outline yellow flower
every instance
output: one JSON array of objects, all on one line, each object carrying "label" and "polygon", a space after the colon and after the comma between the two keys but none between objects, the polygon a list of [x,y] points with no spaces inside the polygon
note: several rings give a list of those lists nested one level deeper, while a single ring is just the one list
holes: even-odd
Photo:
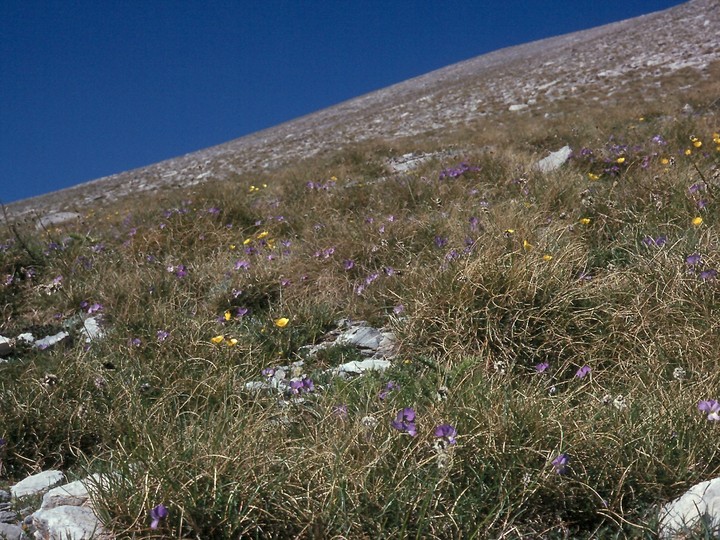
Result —
[{"label": "yellow flower", "polygon": [[692,154],[692,150],[688,148],[688,149],[685,150],[684,153],[686,156],[690,156]]},{"label": "yellow flower", "polygon": [[252,239],[250,238],[248,238],[243,241],[243,245],[247,245],[251,243],[252,241]]},{"label": "yellow flower", "polygon": [[263,188],[267,188],[269,186],[265,183],[263,183],[262,186]]},{"label": "yellow flower", "polygon": [[696,148],[698,148],[702,147],[702,141],[698,140],[696,140],[693,142],[693,146]]},{"label": "yellow flower", "polygon": [[269,234],[269,232],[267,231],[262,231],[257,235],[257,239],[262,239],[268,236]]},{"label": "yellow flower", "polygon": [[698,227],[703,223],[703,221],[702,217],[698,216],[694,218],[693,218],[692,222],[693,226]]},{"label": "yellow flower", "polygon": [[530,251],[532,250],[534,246],[529,242],[527,240],[523,240],[523,247],[526,251]]},{"label": "yellow flower", "polygon": [[592,219],[585,217],[587,218],[581,218],[579,221],[581,224],[586,225],[590,224],[591,220]]},{"label": "yellow flower", "polygon": [[336,182],[338,180],[336,176],[332,175],[334,176],[331,176],[330,180]]},{"label": "yellow flower", "polygon": [[236,249],[236,245],[235,244],[231,244],[229,247],[230,250],[234,250]]},{"label": "yellow flower", "polygon": [[639,120],[641,122],[642,122],[646,119],[643,117],[639,117],[638,121]]},{"label": "yellow flower", "polygon": [[600,175],[595,174],[591,173],[588,173],[588,176],[591,181],[594,181],[599,180],[600,176]]},{"label": "yellow flower", "polygon": [[545,262],[552,260],[553,258],[553,256],[549,254],[544,254],[542,258]]},{"label": "yellow flower", "polygon": [[229,347],[236,346],[238,342],[238,339],[236,338],[231,338],[226,342]]},{"label": "yellow flower", "polygon": [[504,235],[507,237],[508,237],[515,233],[515,230],[513,229],[507,229],[504,231]]},{"label": "yellow flower", "polygon": [[230,311],[228,310],[226,310],[224,314],[224,317],[225,321],[229,321],[232,317],[232,315]]},{"label": "yellow flower", "polygon": [[619,164],[623,164],[625,162],[626,158],[624,157],[620,157],[615,161]]},{"label": "yellow flower", "polygon": [[274,323],[277,327],[282,328],[286,327],[289,322],[288,318],[283,317],[274,320]]},{"label": "yellow flower", "polygon": [[224,336],[223,335],[219,335],[212,338],[211,337],[211,342],[215,344],[219,344],[220,343],[224,340]]},{"label": "yellow flower", "polygon": [[668,165],[670,162],[668,158],[666,157],[662,157],[660,161],[662,165]]}]

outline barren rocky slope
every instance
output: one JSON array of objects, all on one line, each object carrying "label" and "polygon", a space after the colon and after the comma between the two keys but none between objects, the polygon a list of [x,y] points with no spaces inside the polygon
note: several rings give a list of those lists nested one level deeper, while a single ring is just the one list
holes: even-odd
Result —
[{"label": "barren rocky slope", "polygon": [[260,132],[219,145],[145,167],[99,179],[57,192],[15,203],[9,206],[11,215],[18,216],[32,212],[43,214],[63,210],[81,210],[94,202],[115,200],[128,193],[156,189],[166,186],[187,186],[211,178],[224,179],[234,174],[268,169],[327,150],[375,137],[394,139],[491,118],[506,111],[551,115],[567,99],[595,100],[604,103],[618,102],[626,92],[636,92],[639,85],[648,97],[657,97],[673,88],[686,88],[712,76],[711,66],[720,60],[720,3],[716,0],[692,0],[671,9],[587,30],[504,49],[452,65]]}]

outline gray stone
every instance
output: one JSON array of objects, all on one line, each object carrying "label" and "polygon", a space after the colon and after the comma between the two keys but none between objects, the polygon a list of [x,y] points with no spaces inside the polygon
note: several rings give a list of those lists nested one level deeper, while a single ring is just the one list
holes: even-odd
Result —
[{"label": "gray stone", "polygon": [[375,328],[368,326],[355,326],[339,335],[335,344],[342,345],[352,345],[361,349],[367,349],[375,352],[379,347],[382,336],[380,331]]},{"label": "gray stone", "polygon": [[389,368],[391,364],[391,362],[387,360],[373,359],[368,359],[361,361],[352,361],[341,365],[336,368],[329,370],[335,376],[346,377],[350,375],[360,375],[367,371],[383,371]]},{"label": "gray stone", "polygon": [[93,340],[101,338],[104,334],[104,332],[100,325],[97,317],[88,317],[83,323],[83,325],[80,331],[81,336],[83,336],[86,343],[89,343]]},{"label": "gray stone", "polygon": [[19,498],[27,496],[38,495],[43,494],[53,487],[64,481],[64,475],[61,471],[53,470],[48,470],[28,477],[11,487],[11,494],[13,498]]},{"label": "gray stone", "polygon": [[659,537],[665,539],[685,538],[684,534],[699,528],[704,523],[717,533],[720,533],[720,477],[697,484],[680,497],[662,507],[659,516]]},{"label": "gray stone", "polygon": [[18,521],[18,516],[16,512],[9,510],[0,510],[0,523],[14,523]]},{"label": "gray stone", "polygon": [[23,341],[26,343],[31,344],[35,342],[35,338],[32,333],[24,333],[17,336],[17,340]]},{"label": "gray stone", "polygon": [[0,490],[0,503],[4,503],[11,500],[11,496],[10,493],[5,490]]},{"label": "gray stone", "polygon": [[81,506],[61,506],[45,510],[39,510],[33,514],[33,525],[36,529],[35,538],[45,540],[87,540],[103,538],[108,538],[109,536],[98,519],[90,508]]},{"label": "gray stone", "polygon": [[4,523],[0,523],[0,539],[9,540],[21,540],[23,537],[23,532],[21,527],[17,525],[13,524]]},{"label": "gray stone", "polygon": [[557,151],[552,153],[545,158],[537,162],[536,167],[542,172],[550,172],[555,170],[562,166],[569,158],[572,153],[572,149],[566,145]]},{"label": "gray stone", "polygon": [[39,219],[36,226],[37,230],[42,230],[52,225],[57,225],[78,219],[82,216],[80,214],[73,212],[58,212],[49,214]]},{"label": "gray stone", "polygon": [[13,351],[14,346],[13,341],[9,338],[0,335],[0,356],[5,356],[9,354]]},{"label": "gray stone", "polygon": [[524,110],[528,108],[528,104],[512,104],[514,105],[510,105],[508,110],[511,111],[515,112]]},{"label": "gray stone", "polygon": [[56,487],[50,490],[43,496],[43,500],[40,509],[47,510],[60,506],[82,506],[89,498],[89,493],[87,487],[86,482],[82,480],[78,480],[61,486]]},{"label": "gray stone", "polygon": [[61,342],[65,339],[69,337],[70,333],[62,331],[52,336],[48,336],[44,338],[35,341],[34,344],[35,347],[41,349],[45,349],[53,346]]}]

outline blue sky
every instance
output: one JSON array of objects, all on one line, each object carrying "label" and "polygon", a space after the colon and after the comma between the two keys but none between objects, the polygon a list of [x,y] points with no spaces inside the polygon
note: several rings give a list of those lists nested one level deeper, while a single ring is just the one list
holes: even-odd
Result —
[{"label": "blue sky", "polygon": [[0,201],[7,203],[148,164],[224,142],[462,60],[500,48],[616,21],[681,4],[674,0],[507,0],[500,2],[453,0],[282,1],[278,0],[226,1],[3,0],[0,4]]}]

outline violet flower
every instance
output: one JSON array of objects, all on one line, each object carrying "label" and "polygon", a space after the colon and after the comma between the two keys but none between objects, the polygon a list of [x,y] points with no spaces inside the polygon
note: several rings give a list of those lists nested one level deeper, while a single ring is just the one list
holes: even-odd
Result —
[{"label": "violet flower", "polygon": [[456,431],[455,427],[449,424],[443,424],[436,427],[434,432],[435,437],[441,438],[445,440],[448,444],[452,445],[456,444],[457,431]]},{"label": "violet flower", "polygon": [[549,363],[547,362],[543,362],[538,364],[535,366],[535,371],[538,373],[542,373],[546,371],[549,367]]},{"label": "violet flower", "polygon": [[398,412],[395,420],[391,422],[391,426],[399,431],[407,433],[413,437],[417,435],[417,431],[415,423],[415,418],[416,414],[414,409],[407,407]]},{"label": "violet flower", "polygon": [[399,390],[400,386],[398,385],[393,381],[388,381],[387,385],[386,383],[385,389],[378,394],[378,399],[383,400],[388,396],[390,392],[397,390]]},{"label": "violet flower", "polygon": [[151,521],[150,528],[153,529],[157,529],[159,525],[161,520],[165,519],[168,515],[168,510],[163,504],[159,504],[153,508],[150,512]]},{"label": "violet flower", "polygon": [[577,371],[575,375],[576,378],[583,378],[588,375],[591,371],[591,370],[590,366],[586,365],[585,365],[580,368]]},{"label": "violet flower", "polygon": [[555,473],[562,475],[567,474],[568,470],[569,457],[568,454],[561,453],[551,462]]},{"label": "violet flower", "polygon": [[707,414],[707,419],[711,421],[720,421],[720,403],[716,400],[703,400],[698,403],[698,409],[699,411]]},{"label": "violet flower", "polygon": [[701,255],[697,253],[694,253],[688,256],[687,256],[685,261],[687,266],[692,267],[700,265],[702,263],[702,259]]}]

